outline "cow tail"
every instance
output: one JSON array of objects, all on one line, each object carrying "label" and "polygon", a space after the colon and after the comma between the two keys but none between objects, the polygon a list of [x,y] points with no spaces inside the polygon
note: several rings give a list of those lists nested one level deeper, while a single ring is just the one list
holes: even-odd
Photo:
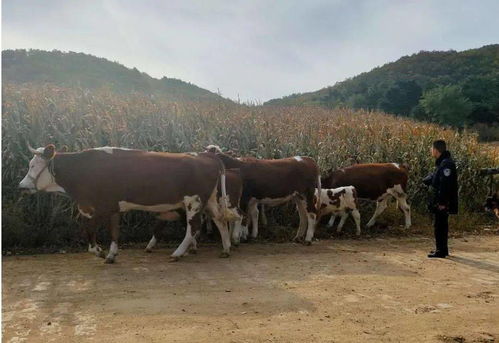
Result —
[{"label": "cow tail", "polygon": [[317,220],[318,218],[320,213],[321,205],[321,192],[322,188],[321,183],[321,175],[319,171],[317,178],[317,189],[318,191],[316,208],[317,212]]},{"label": "cow tail", "polygon": [[220,177],[220,181],[222,196],[222,202],[221,206],[222,212],[222,219],[226,221],[232,221],[236,219],[237,219],[237,215],[231,211],[230,211],[228,202],[228,198],[226,188],[226,178],[225,167],[223,163],[219,159],[221,167]]}]

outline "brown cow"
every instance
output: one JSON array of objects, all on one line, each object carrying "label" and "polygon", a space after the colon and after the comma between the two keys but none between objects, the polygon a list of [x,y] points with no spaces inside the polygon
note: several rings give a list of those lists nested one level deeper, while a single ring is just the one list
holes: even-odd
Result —
[{"label": "brown cow", "polygon": [[[237,240],[236,242],[233,236],[235,232],[234,227],[241,226],[242,216],[240,209],[240,201],[242,194],[242,180],[239,169],[225,169],[226,184],[226,188],[228,204],[228,210],[234,214],[232,220],[229,221],[231,235],[235,244],[239,244]],[[181,218],[178,212],[167,212],[159,215],[158,217],[159,221],[154,228],[153,235],[146,248],[146,252],[152,252],[152,248],[156,245],[161,232],[164,228],[163,221],[175,221]],[[219,202],[223,201],[223,194],[220,183],[217,189],[217,194]],[[206,224],[211,227],[211,218],[208,214]],[[197,247],[193,246],[193,250],[195,251]]]},{"label": "brown cow", "polygon": [[181,154],[154,152],[107,147],[93,149],[72,153],[56,153],[54,145],[49,145],[43,148],[29,150],[35,155],[29,164],[28,173],[18,186],[31,192],[42,191],[67,193],[77,202],[80,213],[89,219],[87,230],[89,242],[89,251],[103,257],[102,250],[96,243],[96,229],[103,224],[110,228],[112,241],[105,263],[113,263],[118,252],[118,243],[120,213],[132,210],[141,210],[159,213],[185,207],[187,221],[186,237],[171,256],[174,261],[186,253],[189,246],[196,245],[195,235],[199,228],[201,212],[205,210],[210,213],[221,233],[223,246],[222,258],[230,255],[230,239],[225,220],[225,207],[218,204],[216,193],[219,178],[225,195],[225,169],[221,161],[209,153],[193,154]]},{"label": "brown cow", "polygon": [[321,188],[319,169],[313,158],[299,156],[274,160],[266,159],[258,159],[250,157],[235,158],[223,153],[218,146],[210,145],[206,150],[215,154],[221,159],[226,168],[239,168],[243,181],[243,194],[241,200],[242,208],[248,216],[244,229],[246,233],[249,222],[253,223],[251,237],[256,238],[258,234],[258,203],[265,204],[271,206],[276,206],[291,200],[295,200],[300,217],[300,225],[294,240],[302,239],[306,231],[305,243],[311,243],[315,228],[317,211],[314,204],[314,194],[316,187]]},{"label": "brown cow", "polygon": [[321,178],[323,188],[335,188],[345,186],[354,186],[358,194],[358,198],[363,199],[373,200],[377,202],[377,206],[374,214],[367,224],[367,227],[372,227],[375,223],[377,217],[386,209],[388,199],[391,195],[397,200],[399,209],[405,214],[405,227],[409,228],[411,224],[410,207],[407,203],[407,196],[406,192],[408,177],[408,166],[403,164],[391,163],[374,163],[370,164],[357,164],[334,171],[330,170],[326,177]]}]

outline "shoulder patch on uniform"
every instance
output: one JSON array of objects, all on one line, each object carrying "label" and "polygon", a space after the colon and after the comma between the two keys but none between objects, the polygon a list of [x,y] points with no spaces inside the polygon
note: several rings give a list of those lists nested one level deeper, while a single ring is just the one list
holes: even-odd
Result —
[{"label": "shoulder patch on uniform", "polygon": [[449,168],[445,168],[443,171],[443,174],[447,177],[451,175],[451,170]]}]

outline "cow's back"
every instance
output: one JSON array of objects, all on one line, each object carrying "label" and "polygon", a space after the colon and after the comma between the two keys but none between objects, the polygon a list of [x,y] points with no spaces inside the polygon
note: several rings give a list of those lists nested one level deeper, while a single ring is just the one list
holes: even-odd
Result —
[{"label": "cow's back", "polygon": [[345,186],[354,186],[357,191],[359,198],[370,199],[375,200],[389,189],[399,184],[405,192],[406,191],[408,176],[408,170],[404,166],[392,163],[374,163],[372,164],[358,164],[332,172],[329,176],[323,179],[322,188],[335,188]]}]

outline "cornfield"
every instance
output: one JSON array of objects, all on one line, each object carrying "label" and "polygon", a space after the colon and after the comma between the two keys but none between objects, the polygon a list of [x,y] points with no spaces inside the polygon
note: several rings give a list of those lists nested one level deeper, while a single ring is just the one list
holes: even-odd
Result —
[{"label": "cornfield", "polygon": [[[69,199],[51,194],[21,195],[16,186],[26,172],[30,155],[25,143],[38,147],[52,142],[58,147],[65,145],[72,151],[101,146],[116,146],[169,152],[200,151],[209,144],[216,144],[239,155],[249,155],[261,158],[277,158],[300,155],[307,155],[316,159],[323,171],[345,166],[352,157],[362,162],[407,162],[410,166],[409,198],[414,212],[425,212],[428,191],[419,180],[433,169],[433,162],[428,153],[433,140],[441,138],[446,140],[457,162],[459,170],[461,217],[480,211],[487,191],[485,178],[478,175],[479,169],[499,164],[499,154],[484,151],[472,132],[459,132],[434,125],[417,122],[384,114],[344,109],[330,110],[312,107],[269,107],[207,102],[177,103],[146,95],[118,95],[102,90],[93,92],[49,86],[25,86],[3,85],[2,146],[2,185],[3,247],[57,245],[61,246],[75,244],[79,239],[75,206]],[[124,216],[122,227],[123,241],[146,241],[150,236],[153,219],[149,214],[133,213]],[[275,221],[287,225],[295,223],[297,217],[290,205],[272,212]],[[172,224],[181,236],[181,224]]]}]

